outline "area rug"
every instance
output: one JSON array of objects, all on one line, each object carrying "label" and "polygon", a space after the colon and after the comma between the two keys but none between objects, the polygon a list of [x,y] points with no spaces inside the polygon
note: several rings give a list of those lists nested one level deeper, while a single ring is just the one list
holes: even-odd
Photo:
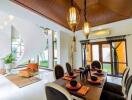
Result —
[{"label": "area rug", "polygon": [[37,82],[41,80],[42,79],[36,78],[38,77],[33,77],[27,78],[21,77],[15,74],[9,74],[11,75],[7,75],[6,78],[16,85],[20,88],[25,87],[23,86],[28,86],[29,85]]}]

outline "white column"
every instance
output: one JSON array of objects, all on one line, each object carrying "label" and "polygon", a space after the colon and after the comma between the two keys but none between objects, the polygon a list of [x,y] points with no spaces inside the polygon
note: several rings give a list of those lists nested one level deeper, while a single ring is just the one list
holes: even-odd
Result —
[{"label": "white column", "polygon": [[66,64],[65,66],[66,62],[69,62],[71,65],[71,47],[72,39],[72,35],[69,34],[61,31],[60,34],[60,63],[63,67],[66,72]]},{"label": "white column", "polygon": [[60,64],[60,59],[61,53],[60,50],[61,52],[60,48],[61,50],[60,42],[61,38],[60,40],[60,32],[57,32],[57,63]]},{"label": "white column", "polygon": [[52,30],[48,30],[48,51],[49,49],[48,55],[49,59],[48,57],[49,61],[49,65],[48,63],[49,66],[49,69],[53,69],[53,62],[54,64],[53,57],[53,31]]}]

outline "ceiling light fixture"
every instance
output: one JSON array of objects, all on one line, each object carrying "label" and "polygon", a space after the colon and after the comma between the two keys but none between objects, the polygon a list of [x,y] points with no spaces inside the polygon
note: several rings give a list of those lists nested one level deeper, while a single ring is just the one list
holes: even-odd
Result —
[{"label": "ceiling light fixture", "polygon": [[71,6],[68,11],[67,20],[68,23],[72,31],[75,32],[80,19],[79,13],[77,8],[73,5],[73,0],[71,0]]},{"label": "ceiling light fixture", "polygon": [[[75,34],[76,29],[80,19],[80,16],[78,10],[73,4],[73,0],[71,0],[71,6],[68,11],[67,21],[71,29],[74,33],[73,41],[76,41]],[[84,0],[84,19],[83,28],[82,26],[83,33],[87,39],[88,39],[90,31],[90,26],[87,19],[87,8],[86,10],[87,6],[87,0]]]},{"label": "ceiling light fixture", "polygon": [[90,31],[90,27],[88,21],[87,20],[87,16],[86,18],[87,13],[85,12],[87,12],[86,7],[87,3],[86,0],[84,0],[84,19],[85,19],[82,30],[83,30],[83,32],[86,38],[88,39]]},{"label": "ceiling light fixture", "polygon": [[67,20],[68,23],[70,27],[74,34],[72,42],[72,51],[76,51],[76,41],[75,32],[80,19],[80,16],[77,8],[74,6],[73,1],[74,0],[71,0],[71,6],[68,11]]}]

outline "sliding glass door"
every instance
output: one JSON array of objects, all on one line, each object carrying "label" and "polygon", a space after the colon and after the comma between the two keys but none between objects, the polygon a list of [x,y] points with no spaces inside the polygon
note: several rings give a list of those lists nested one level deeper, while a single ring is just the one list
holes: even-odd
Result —
[{"label": "sliding glass door", "polygon": [[92,47],[92,56],[93,60],[98,60],[99,62],[99,45],[97,44],[93,44]]},{"label": "sliding glass door", "polygon": [[125,40],[121,40],[117,41],[113,41],[109,42],[105,41],[101,42],[86,43],[83,49],[84,49],[83,52],[85,51],[86,52],[82,54],[87,54],[82,57],[86,57],[85,62],[83,65],[84,66],[87,64],[91,64],[92,61],[97,60],[101,62],[102,63],[102,67],[104,71],[108,73],[109,75],[120,76],[121,76],[126,67],[127,62],[126,51],[126,41]]},{"label": "sliding glass door", "polygon": [[127,53],[126,48],[126,42],[124,41],[115,41],[117,42],[112,42],[112,49],[113,57],[112,61],[113,67],[113,72],[115,75],[119,75],[120,76],[123,72],[125,69],[127,64],[127,60],[126,53]]},{"label": "sliding glass door", "polygon": [[101,47],[102,58],[100,55],[102,62],[103,70],[106,72],[108,72],[108,74],[112,74],[112,70],[111,57],[112,59],[111,54],[111,48],[110,44],[102,44],[100,45]]}]

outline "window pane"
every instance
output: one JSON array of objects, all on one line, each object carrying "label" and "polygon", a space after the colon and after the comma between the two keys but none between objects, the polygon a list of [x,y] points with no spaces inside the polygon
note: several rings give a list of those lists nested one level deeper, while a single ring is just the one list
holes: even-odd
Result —
[{"label": "window pane", "polygon": [[108,44],[102,44],[102,50],[103,58],[103,62],[110,62],[111,60],[110,49],[110,45]]},{"label": "window pane", "polygon": [[21,46],[21,52],[24,52],[24,46]]},{"label": "window pane", "polygon": [[111,64],[109,64],[103,63],[103,71],[108,72],[108,74],[111,74]]},{"label": "window pane", "polygon": [[92,45],[92,50],[93,60],[99,60],[99,45]]},{"label": "window pane", "polygon": [[43,67],[48,68],[48,49],[46,49],[41,55],[40,53],[39,60],[39,65]]},{"label": "window pane", "polygon": [[126,64],[119,64],[119,74],[123,74],[124,71],[126,67]]},{"label": "window pane", "polygon": [[87,64],[90,64],[88,63],[92,61],[91,56],[91,46],[92,45],[88,44],[86,46],[86,56]]},{"label": "window pane", "polygon": [[12,53],[14,56],[16,61],[23,55],[24,51],[24,45],[22,39],[20,37],[16,38],[13,38],[12,36],[12,44],[11,42],[12,46]]},{"label": "window pane", "polygon": [[[126,67],[126,52],[125,41],[120,41],[118,42],[113,42],[112,44],[114,48],[113,50],[113,54],[114,58],[113,61],[114,63],[115,61],[115,64],[113,63],[115,72],[115,74],[120,76],[124,71]],[[116,56],[114,56],[115,55],[116,53]],[[114,51],[115,50],[117,51]]]},{"label": "window pane", "polygon": [[126,53],[125,46],[125,42],[121,42],[121,43],[117,49],[116,52],[117,50],[118,61],[121,62],[126,62]]},{"label": "window pane", "polygon": [[20,44],[21,42],[21,40],[19,39],[12,39],[12,44]]},{"label": "window pane", "polygon": [[54,39],[54,43],[53,41],[54,45],[53,43],[54,49],[54,67],[57,63],[57,58],[58,60],[57,55],[57,32],[54,32],[54,37],[53,35]]},{"label": "window pane", "polygon": [[19,51],[17,54],[16,52],[16,56],[18,59],[21,55]]}]

